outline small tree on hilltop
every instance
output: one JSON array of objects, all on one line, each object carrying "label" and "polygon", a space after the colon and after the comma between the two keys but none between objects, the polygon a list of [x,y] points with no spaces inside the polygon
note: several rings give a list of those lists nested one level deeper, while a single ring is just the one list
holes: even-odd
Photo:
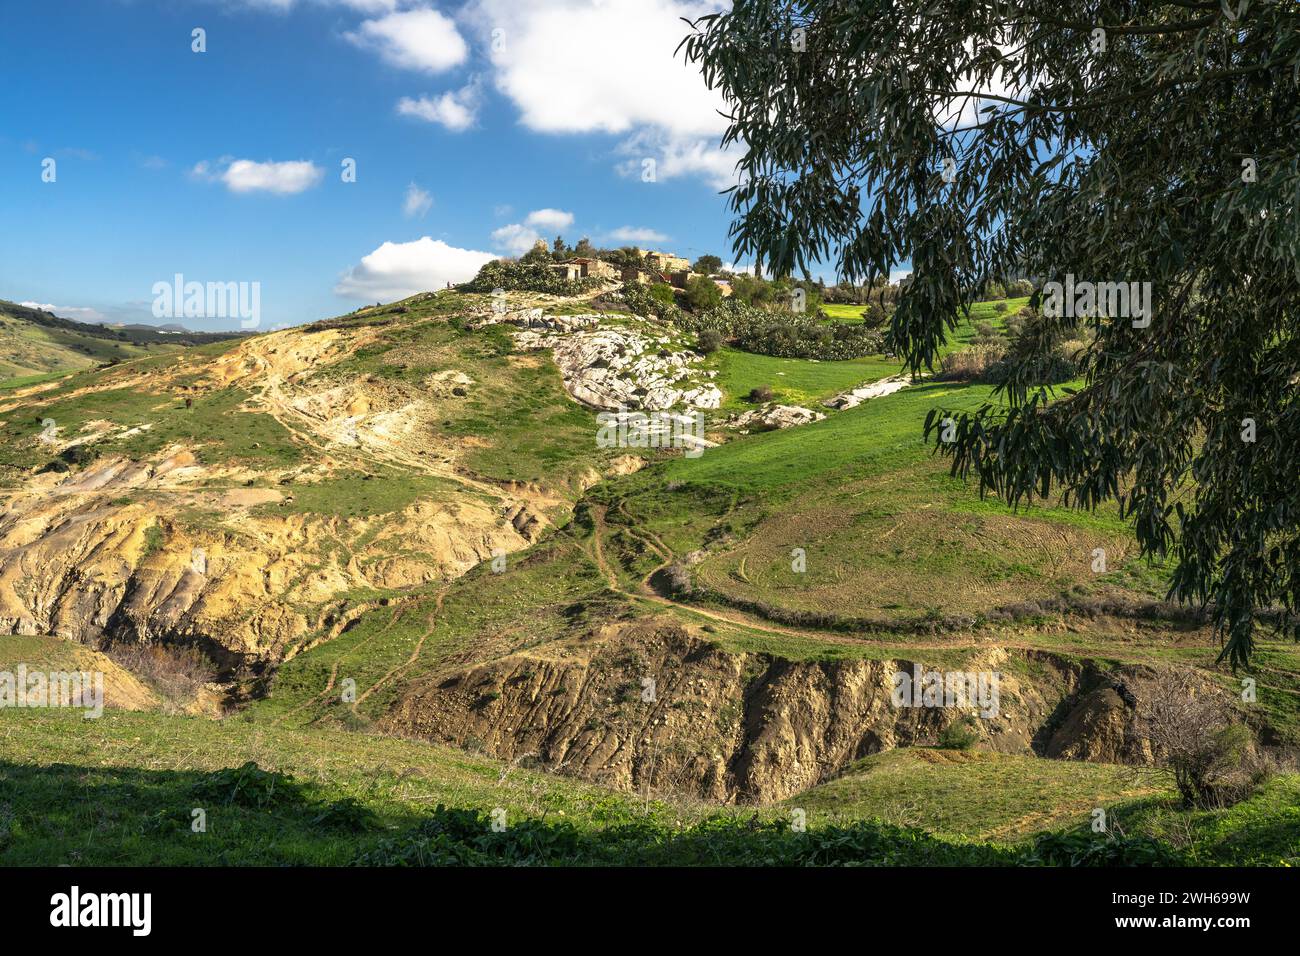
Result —
[{"label": "small tree on hilltop", "polygon": [[723,264],[721,258],[714,255],[707,254],[699,257],[692,267],[694,272],[704,275],[713,275],[719,272]]}]

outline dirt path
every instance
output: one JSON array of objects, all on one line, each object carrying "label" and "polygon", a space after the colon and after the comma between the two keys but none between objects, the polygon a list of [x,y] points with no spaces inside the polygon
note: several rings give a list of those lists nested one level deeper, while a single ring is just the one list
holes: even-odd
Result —
[{"label": "dirt path", "polygon": [[416,645],[407,661],[391,669],[363,693],[352,706],[353,711],[378,689],[408,670],[417,662],[426,641],[436,627],[437,619],[442,609],[445,591],[439,591],[435,599],[435,609],[426,621],[427,627],[418,640]]},{"label": "dirt path", "polygon": [[[605,557],[602,543],[606,530],[606,509],[594,505],[591,509],[594,527],[589,553],[611,590],[635,602],[651,604],[684,614],[775,637],[794,638],[820,643],[859,647],[869,646],[890,647],[911,650],[951,650],[993,646],[1026,649],[1034,649],[1035,645],[1001,640],[979,640],[974,638],[938,643],[879,641],[819,631],[809,631],[771,623],[749,613],[733,609],[717,610],[677,601],[657,593],[649,583],[655,574],[672,563],[673,555],[653,533],[625,528],[629,533],[643,541],[664,560],[638,583],[638,590],[632,591],[623,587],[616,573]],[[627,515],[620,500],[619,507],[622,514]]]}]

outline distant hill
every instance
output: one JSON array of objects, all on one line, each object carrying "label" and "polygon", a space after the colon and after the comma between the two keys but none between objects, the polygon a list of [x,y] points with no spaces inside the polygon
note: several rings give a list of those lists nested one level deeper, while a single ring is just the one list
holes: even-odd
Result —
[{"label": "distant hill", "polygon": [[195,333],[175,324],[166,326],[90,324],[58,317],[49,312],[0,299],[0,382],[47,376],[207,343],[238,337],[241,333]]}]

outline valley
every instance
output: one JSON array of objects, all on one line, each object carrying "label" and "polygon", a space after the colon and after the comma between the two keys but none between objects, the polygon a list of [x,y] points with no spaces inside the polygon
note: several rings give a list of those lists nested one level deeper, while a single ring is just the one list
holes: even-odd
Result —
[{"label": "valley", "polygon": [[[107,672],[105,717],[11,710],[0,713],[0,862],[331,863],[436,860],[495,808],[522,822],[509,833],[555,832],[562,854],[532,862],[600,862],[621,847],[628,862],[750,861],[760,851],[785,860],[1028,864],[1120,860],[1153,842],[1170,859],[1213,864],[1292,864],[1300,860],[1300,783],[1291,763],[1300,744],[1300,648],[1265,636],[1250,671],[1232,673],[1204,615],[1163,602],[1170,570],[1141,561],[1130,528],[1114,509],[1079,511],[1048,502],[1014,510],[953,476],[922,438],[925,415],[997,400],[990,384],[910,376],[884,354],[829,362],[698,347],[698,336],[607,287],[574,295],[446,289],[283,331],[129,358],[0,391],[0,671],[25,661]],[[1235,700],[1252,681],[1240,720],[1284,768],[1248,799],[1218,810],[1181,810],[1143,727],[1169,671],[1193,675],[1197,693]],[[599,411],[672,409],[705,415],[705,451],[599,445]],[[896,706],[895,674],[998,674],[997,714],[977,720],[960,708]],[[955,349],[1025,305],[1016,298],[978,304],[950,339]],[[186,820],[197,799],[219,820],[197,848]],[[70,778],[100,794],[95,812],[64,794]],[[1088,828],[1099,807],[1124,825],[1108,833]],[[241,796],[280,780],[285,801]],[[481,853],[517,853],[508,833]],[[825,849],[842,839],[856,857]]]}]

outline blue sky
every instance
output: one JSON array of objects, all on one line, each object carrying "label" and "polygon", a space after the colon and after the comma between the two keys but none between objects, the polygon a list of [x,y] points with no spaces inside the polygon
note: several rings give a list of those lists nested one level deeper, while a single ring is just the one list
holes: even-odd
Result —
[{"label": "blue sky", "polygon": [[[719,101],[672,51],[684,28],[678,19],[716,8],[704,0],[474,0],[63,0],[56,4],[6,4],[0,14],[0,183],[6,224],[0,258],[0,298],[43,304],[73,318],[152,322],[153,285],[181,273],[187,281],[260,283],[262,329],[308,321],[469,276],[486,256],[520,251],[534,233],[618,245],[640,234],[640,245],[694,258],[708,251],[730,259],[725,187],[733,160],[717,152]],[[239,319],[208,316],[178,320],[195,329],[232,328]],[[356,182],[341,182],[342,161],[356,161]],[[195,28],[206,31],[206,52],[192,52]],[[654,160],[654,182],[643,182],[644,160]],[[41,181],[47,159],[54,160],[54,182]]]}]

